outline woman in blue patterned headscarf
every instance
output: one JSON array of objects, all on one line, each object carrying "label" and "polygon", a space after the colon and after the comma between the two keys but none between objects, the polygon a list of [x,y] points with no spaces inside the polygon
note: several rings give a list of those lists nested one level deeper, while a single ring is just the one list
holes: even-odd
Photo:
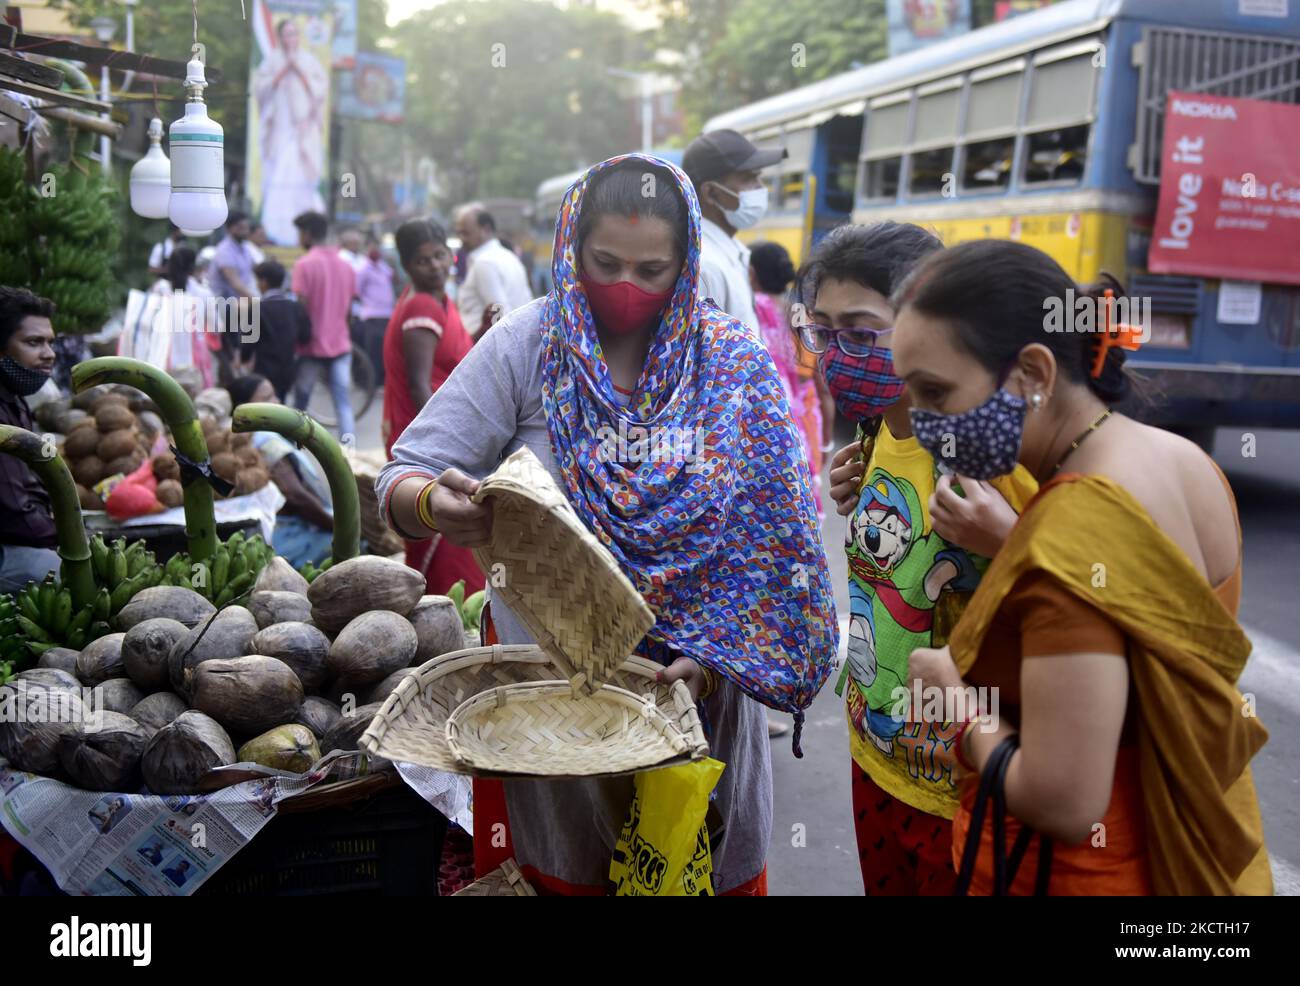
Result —
[{"label": "woman in blue patterned headscarf", "polygon": [[[492,327],[399,441],[380,481],[379,494],[392,523],[406,533],[424,536],[414,499],[436,477],[428,505],[441,534],[466,547],[486,543],[491,516],[468,498],[500,458],[527,444],[553,473],[580,517],[605,544],[655,612],[656,622],[637,650],[665,665],[664,680],[682,679],[703,702],[714,755],[728,764],[716,796],[728,836],[713,861],[719,891],[757,886],[770,832],[771,792],[765,716],[752,699],[796,715],[796,754],[802,713],[830,673],[837,647],[837,620],[807,467],[776,369],[762,342],[746,326],[697,296],[701,220],[694,190],[682,171],[654,157],[624,154],[591,168],[568,189],[557,220],[551,292]],[[508,782],[506,789],[514,847],[527,873],[554,889],[590,887],[604,864],[631,800],[629,779],[595,782]],[[493,604],[492,618],[501,642],[530,642],[526,631],[501,605]]]}]

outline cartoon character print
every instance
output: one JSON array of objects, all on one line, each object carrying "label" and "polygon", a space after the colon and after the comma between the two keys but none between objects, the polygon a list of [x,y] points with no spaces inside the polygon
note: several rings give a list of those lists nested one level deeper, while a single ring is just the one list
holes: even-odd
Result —
[{"label": "cartoon character print", "polygon": [[[914,646],[930,646],[935,603],[943,590],[972,590],[979,576],[967,553],[953,548],[932,531],[924,530],[925,519],[919,495],[911,482],[877,467],[872,471],[848,523],[845,540],[850,572],[850,623],[845,673],[856,686],[847,698],[853,720],[859,731],[886,755],[893,756],[895,740],[903,726],[903,719],[893,717],[897,689],[906,688],[907,658]],[[887,645],[883,660],[876,644],[883,634],[892,646]]]}]

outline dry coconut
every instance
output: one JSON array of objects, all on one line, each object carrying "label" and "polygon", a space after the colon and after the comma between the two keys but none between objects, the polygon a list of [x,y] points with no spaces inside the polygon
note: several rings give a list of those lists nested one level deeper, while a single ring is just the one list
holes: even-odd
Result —
[{"label": "dry coconut", "polygon": [[319,745],[322,754],[326,755],[334,750],[353,751],[359,749],[359,740],[382,707],[378,702],[354,709],[350,714],[341,714],[340,719],[322,738]]},{"label": "dry coconut", "polygon": [[342,718],[339,707],[325,698],[318,696],[308,696],[299,710],[296,722],[309,728],[319,740]]},{"label": "dry coconut", "polygon": [[178,480],[168,479],[159,482],[155,494],[156,499],[165,507],[172,508],[182,506],[184,498],[183,488]]},{"label": "dry coconut", "polygon": [[306,692],[317,692],[323,688],[329,676],[327,662],[330,649],[330,641],[319,629],[302,622],[291,621],[270,625],[259,631],[252,639],[249,646],[251,652],[275,658],[284,662],[297,674]]},{"label": "dry coconut", "polygon": [[405,678],[418,673],[418,669],[408,667],[397,670],[382,680],[369,694],[366,699],[367,703],[383,703]]},{"label": "dry coconut", "polygon": [[15,680],[33,682],[56,688],[81,689],[81,684],[74,674],[57,668],[42,668],[38,667],[21,672],[15,676]]},{"label": "dry coconut", "polygon": [[78,652],[69,648],[55,647],[43,652],[37,663],[38,668],[55,668],[69,673],[75,676]]},{"label": "dry coconut", "polygon": [[173,690],[184,697],[189,697],[189,674],[202,663],[209,660],[235,658],[249,653],[249,645],[258,628],[255,620],[249,611],[239,606],[227,606],[191,629],[173,645],[168,658],[169,680]]},{"label": "dry coconut", "polygon": [[425,595],[407,617],[417,633],[418,647],[413,663],[421,664],[447,653],[463,649],[465,645],[463,621],[454,601],[447,596],[437,595]]},{"label": "dry coconut", "polygon": [[373,611],[392,611],[404,617],[414,608],[424,594],[425,580],[421,574],[399,562],[376,556],[360,556],[337,563],[319,575],[310,585],[308,591],[314,623],[332,637],[359,615]]},{"label": "dry coconut", "polygon": [[128,677],[148,693],[166,687],[169,682],[168,657],[174,645],[190,631],[182,622],[167,618],[154,618],[139,622],[126,631],[122,646],[123,659]]},{"label": "dry coconut", "polygon": [[328,662],[329,669],[341,680],[357,686],[376,683],[398,669],[406,668],[414,657],[418,646],[416,631],[405,617],[389,611],[379,610],[362,614],[351,621],[337,636],[331,645]]},{"label": "dry coconut", "polygon": [[86,645],[80,653],[77,660],[77,677],[83,685],[94,686],[113,678],[126,677],[127,673],[122,654],[122,645],[126,634],[118,632],[105,635]]},{"label": "dry coconut", "polygon": [[128,630],[144,620],[155,618],[173,619],[191,628],[216,612],[215,606],[198,592],[178,586],[156,586],[139,591],[117,614],[117,623],[120,629]]},{"label": "dry coconut", "polygon": [[128,678],[116,678],[105,682],[94,689],[97,694],[95,704],[106,710],[125,715],[129,715],[132,710],[147,694]]},{"label": "dry coconut", "polygon": [[263,567],[254,584],[255,591],[268,591],[291,592],[306,596],[310,585],[305,578],[290,565],[288,561],[279,556],[275,556]]},{"label": "dry coconut", "polygon": [[129,713],[131,717],[151,731],[155,731],[170,723],[186,711],[188,707],[182,698],[174,693],[166,691],[160,691],[147,696],[135,705]]},{"label": "dry coconut", "polygon": [[190,672],[192,707],[211,716],[232,732],[242,735],[256,735],[277,725],[293,722],[304,699],[302,684],[291,668],[281,660],[261,655],[205,661]]},{"label": "dry coconut", "polygon": [[87,722],[62,736],[59,742],[59,757],[61,766],[75,785],[86,790],[107,791],[131,791],[139,787],[141,758],[150,736],[149,731],[127,715],[106,710],[97,717],[97,722]]},{"label": "dry coconut", "polygon": [[200,712],[191,710],[178,715],[175,720],[159,729],[148,742],[142,758],[142,771],[145,783],[151,792],[162,795],[195,793],[201,780],[212,770],[236,763],[236,753],[233,743],[223,727],[212,718]]},{"label": "dry coconut", "polygon": [[0,687],[0,756],[20,770],[50,776],[56,775],[59,770],[58,748],[62,737],[76,730],[77,724],[87,716],[80,689],[53,687],[37,682],[16,680]]},{"label": "dry coconut", "polygon": [[301,622],[311,617],[311,604],[305,596],[292,592],[259,590],[253,592],[250,598],[248,607],[256,620],[259,627],[266,628],[272,625],[289,622]]}]

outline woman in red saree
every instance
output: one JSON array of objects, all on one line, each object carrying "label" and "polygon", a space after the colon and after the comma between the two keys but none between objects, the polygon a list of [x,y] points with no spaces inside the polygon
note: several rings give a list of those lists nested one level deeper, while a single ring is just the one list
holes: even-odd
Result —
[{"label": "woman in red saree", "polygon": [[[399,227],[395,237],[401,263],[412,282],[399,299],[386,328],[383,348],[385,379],[383,418],[383,441],[390,460],[392,445],[469,351],[473,342],[464,328],[455,305],[445,292],[451,256],[445,242],[445,231],[427,220],[412,220]],[[465,580],[467,594],[484,588],[484,575],[469,550],[456,546],[437,535],[430,539],[406,542],[406,564],[425,575],[427,592],[443,595],[456,581]]]}]

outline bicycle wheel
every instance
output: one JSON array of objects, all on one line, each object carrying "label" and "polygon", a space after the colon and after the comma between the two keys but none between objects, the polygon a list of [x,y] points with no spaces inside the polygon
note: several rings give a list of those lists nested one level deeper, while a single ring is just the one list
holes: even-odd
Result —
[{"label": "bicycle wheel", "polygon": [[[377,389],[372,362],[363,350],[354,346],[351,353],[351,382],[350,393],[354,419],[360,421],[370,408],[375,398]],[[309,399],[306,410],[309,415],[325,428],[337,428],[338,419],[329,390],[323,380],[318,382]]]}]

